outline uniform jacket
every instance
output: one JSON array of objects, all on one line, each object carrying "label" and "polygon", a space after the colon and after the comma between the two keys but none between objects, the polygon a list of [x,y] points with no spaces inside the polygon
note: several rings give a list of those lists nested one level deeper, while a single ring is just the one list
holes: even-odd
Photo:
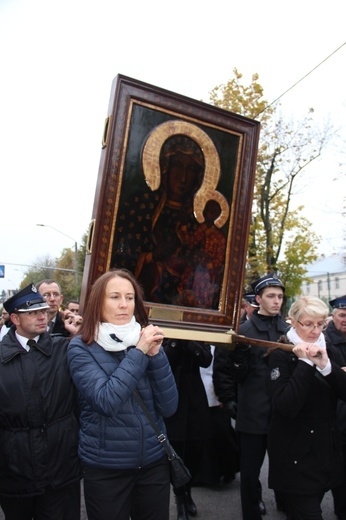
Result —
[{"label": "uniform jacket", "polygon": [[178,401],[177,390],[167,357],[162,348],[156,356],[150,357],[145,355],[138,349],[132,348],[119,352],[108,352],[95,342],[87,346],[78,335],[70,341],[68,352],[68,360],[72,376],[80,395],[81,407],[79,454],[82,461],[89,466],[112,469],[133,469],[148,465],[161,459],[165,453],[145,415],[133,395],[133,391],[137,389],[160,429],[165,431],[163,416],[169,416],[175,412]]},{"label": "uniform jacket", "polygon": [[81,478],[77,452],[78,442],[78,424],[74,413],[76,400],[75,390],[69,371],[66,358],[67,339],[60,337],[51,338],[48,333],[41,334],[37,347],[32,347],[28,353],[17,341],[14,326],[3,339],[0,348],[0,495],[20,497],[41,494],[45,486],[50,485],[54,488],[61,487]]},{"label": "uniform jacket", "polygon": [[[300,360],[292,353],[278,349],[269,354],[269,367],[271,371],[271,387],[273,403],[272,420],[268,437],[269,467],[269,487],[289,493],[305,494],[320,492],[331,488],[342,481],[342,454],[341,437],[336,427],[336,414],[337,398],[346,399],[346,373],[332,361],[332,373],[324,378],[315,368]],[[328,355],[332,358],[332,352]]]},{"label": "uniform jacket", "polygon": [[[229,352],[223,349],[217,349],[214,362],[214,383],[216,394],[225,405],[234,393],[234,380],[237,384],[238,400],[236,426],[236,431],[254,434],[268,434],[271,409],[270,386],[270,374],[266,359],[262,357],[267,352],[265,348],[254,346],[249,349],[246,361],[239,366],[235,366]],[[286,332],[289,327],[279,316],[270,317],[257,315],[259,311],[255,310],[249,319],[240,326],[238,333],[245,336],[262,340],[276,341]]]},{"label": "uniform jacket", "polygon": [[333,346],[338,348],[342,357],[344,362],[344,367],[346,364],[346,336],[342,335],[335,327],[334,321],[331,321],[328,325],[326,329],[324,330],[324,334],[328,343]]},{"label": "uniform jacket", "polygon": [[210,346],[203,343],[193,341],[173,340],[166,340],[164,344],[164,348],[170,363],[177,385],[179,397],[179,405],[176,413],[165,421],[167,427],[169,439],[173,441],[180,441],[208,439],[211,437],[211,431],[208,400],[200,373],[200,367],[206,367],[210,365],[212,361],[212,355]]},{"label": "uniform jacket", "polygon": [[[338,364],[342,367],[346,367],[346,337],[344,336],[337,330],[333,321],[331,321],[328,325],[324,332],[325,337],[330,349],[332,350]],[[339,430],[342,432],[343,442],[346,446],[346,402],[339,399],[337,409],[337,422]]]}]

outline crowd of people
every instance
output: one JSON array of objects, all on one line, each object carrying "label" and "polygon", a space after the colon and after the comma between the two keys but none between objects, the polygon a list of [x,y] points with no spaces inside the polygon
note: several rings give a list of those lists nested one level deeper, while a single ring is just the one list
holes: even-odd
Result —
[{"label": "crowd of people", "polygon": [[[268,488],[273,490],[276,506],[290,520],[322,520],[321,502],[326,491],[331,490],[336,519],[346,520],[346,295],[329,301],[330,308],[320,298],[302,296],[293,303],[285,320],[281,314],[285,296],[285,285],[273,272],[252,282],[251,289],[244,296],[238,333],[249,338],[249,343],[239,343],[231,350],[200,342],[165,338],[160,327],[150,324],[144,304],[144,291],[134,275],[122,268],[110,270],[95,281],[81,316],[77,299],[63,305],[62,289],[55,280],[48,279],[29,285],[4,302],[2,312],[0,358],[0,505],[7,520],[80,520],[81,480],[88,520],[168,520],[171,490],[175,499],[177,520],[187,520],[203,513],[193,496],[194,486],[225,486],[239,476],[242,520],[259,520],[267,513],[261,490],[260,472],[267,453],[269,462]],[[170,486],[170,460],[140,403],[144,402],[157,426],[190,470],[192,481],[179,488]],[[277,342],[276,349],[256,345],[256,340]]]}]

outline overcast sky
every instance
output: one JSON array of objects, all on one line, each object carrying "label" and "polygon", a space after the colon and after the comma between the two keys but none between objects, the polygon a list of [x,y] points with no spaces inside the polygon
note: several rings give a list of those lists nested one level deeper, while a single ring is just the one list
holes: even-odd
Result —
[{"label": "overcast sky", "polygon": [[[6,278],[0,280],[0,290],[18,287],[26,267],[44,256],[58,257],[64,247],[73,247],[74,240],[79,243],[88,226],[91,216],[101,150],[100,146],[113,78],[120,73],[199,100],[208,101],[210,92],[215,86],[228,81],[235,66],[250,84],[252,74],[257,72],[267,101],[274,100],[337,49],[341,48],[304,80],[282,97],[282,110],[289,118],[302,119],[308,108],[313,107],[319,124],[329,119],[339,130],[333,146],[318,163],[314,163],[293,202],[305,204],[305,213],[324,240],[320,251],[329,255],[342,249],[346,223],[341,214],[346,181],[344,168],[345,156],[341,144],[346,139],[346,95],[344,84],[346,57],[345,5],[342,0],[330,0],[326,5],[309,0],[280,4],[276,1],[248,2],[177,0],[173,3],[151,0],[134,0],[130,2],[75,0],[0,0],[1,79],[0,84],[0,154],[2,229],[0,263],[6,265]],[[37,227],[38,222],[60,230]]]}]

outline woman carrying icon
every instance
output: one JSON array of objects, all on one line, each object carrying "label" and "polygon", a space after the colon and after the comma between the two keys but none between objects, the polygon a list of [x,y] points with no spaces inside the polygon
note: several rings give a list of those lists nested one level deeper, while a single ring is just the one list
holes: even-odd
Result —
[{"label": "woman carrying icon", "polygon": [[336,426],[336,408],[338,399],[346,400],[346,374],[339,366],[339,359],[328,349],[322,332],[329,310],[323,301],[314,297],[302,297],[290,307],[289,316],[292,326],[282,341],[295,345],[291,353],[278,348],[269,354],[268,361],[271,372],[272,416],[268,439],[269,467],[269,486],[279,492],[282,497],[289,520],[322,520],[321,502],[326,491],[342,480],[342,453],[341,438]]},{"label": "woman carrying icon", "polygon": [[146,416],[135,398],[135,391],[143,399],[159,429],[165,432],[164,418],[174,414],[178,404],[178,394],[169,362],[162,346],[163,334],[160,328],[148,323],[148,317],[144,306],[142,290],[131,272],[121,269],[115,269],[105,273],[97,279],[92,288],[83,314],[84,318],[79,335],[70,340],[67,356],[72,377],[80,397],[81,409],[79,444],[79,454],[84,470],[84,495],[89,520],[169,520],[170,474],[170,465],[166,454]]}]

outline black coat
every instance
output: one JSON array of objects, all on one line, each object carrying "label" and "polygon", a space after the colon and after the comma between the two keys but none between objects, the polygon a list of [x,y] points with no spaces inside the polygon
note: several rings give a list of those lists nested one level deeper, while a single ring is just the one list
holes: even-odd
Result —
[{"label": "black coat", "polygon": [[42,493],[45,486],[50,485],[54,488],[62,487],[80,478],[80,469],[77,452],[78,446],[78,423],[75,415],[76,397],[75,391],[66,360],[67,339],[62,337],[51,337],[47,332],[41,335],[36,347],[32,347],[28,353],[17,341],[13,327],[2,340],[0,349],[0,495],[15,497],[33,496]]},{"label": "black coat", "polygon": [[[324,332],[325,337],[328,344],[333,353],[336,362],[342,367],[346,367],[346,337],[337,330],[333,321],[331,321],[328,325]],[[339,400],[337,407],[337,424],[340,431],[342,432],[344,445],[346,445],[346,402]]]},{"label": "black coat", "polygon": [[342,357],[345,367],[346,363],[346,336],[342,335],[335,327],[334,321],[331,321],[328,325],[324,332],[327,343],[333,346],[338,348]]},{"label": "black coat", "polygon": [[64,321],[60,312],[58,312],[56,316],[56,317],[51,334],[59,334],[66,337],[70,337],[71,335],[69,331],[65,328]]},{"label": "black coat", "polygon": [[[271,410],[270,385],[270,374],[266,360],[263,356],[267,352],[265,348],[253,346],[249,349],[246,360],[238,366],[233,361],[231,352],[220,348],[215,351],[213,380],[216,394],[221,402],[227,406],[227,400],[234,396],[234,380],[237,384],[238,400],[236,427],[236,431],[254,434],[268,434]],[[289,325],[278,316],[270,317],[259,315],[256,309],[249,319],[240,326],[238,333],[245,336],[262,340],[277,341],[288,329]]]},{"label": "black coat", "polygon": [[212,353],[209,345],[192,341],[174,340],[167,340],[164,344],[164,349],[170,363],[173,374],[175,378],[179,396],[179,401],[178,408],[175,414],[165,420],[169,439],[174,442],[178,441],[203,440],[211,438],[211,427],[208,402],[204,386],[201,377],[199,367],[208,367],[212,361]]},{"label": "black coat", "polygon": [[[286,493],[313,494],[327,490],[341,482],[342,476],[342,452],[341,437],[336,427],[336,407],[338,398],[346,399],[346,373],[332,360],[332,373],[324,378],[314,367],[299,359],[292,353],[277,349],[269,355],[269,367],[271,371],[272,417],[268,438],[269,468],[269,487]],[[329,351],[330,359],[332,355]]]}]

